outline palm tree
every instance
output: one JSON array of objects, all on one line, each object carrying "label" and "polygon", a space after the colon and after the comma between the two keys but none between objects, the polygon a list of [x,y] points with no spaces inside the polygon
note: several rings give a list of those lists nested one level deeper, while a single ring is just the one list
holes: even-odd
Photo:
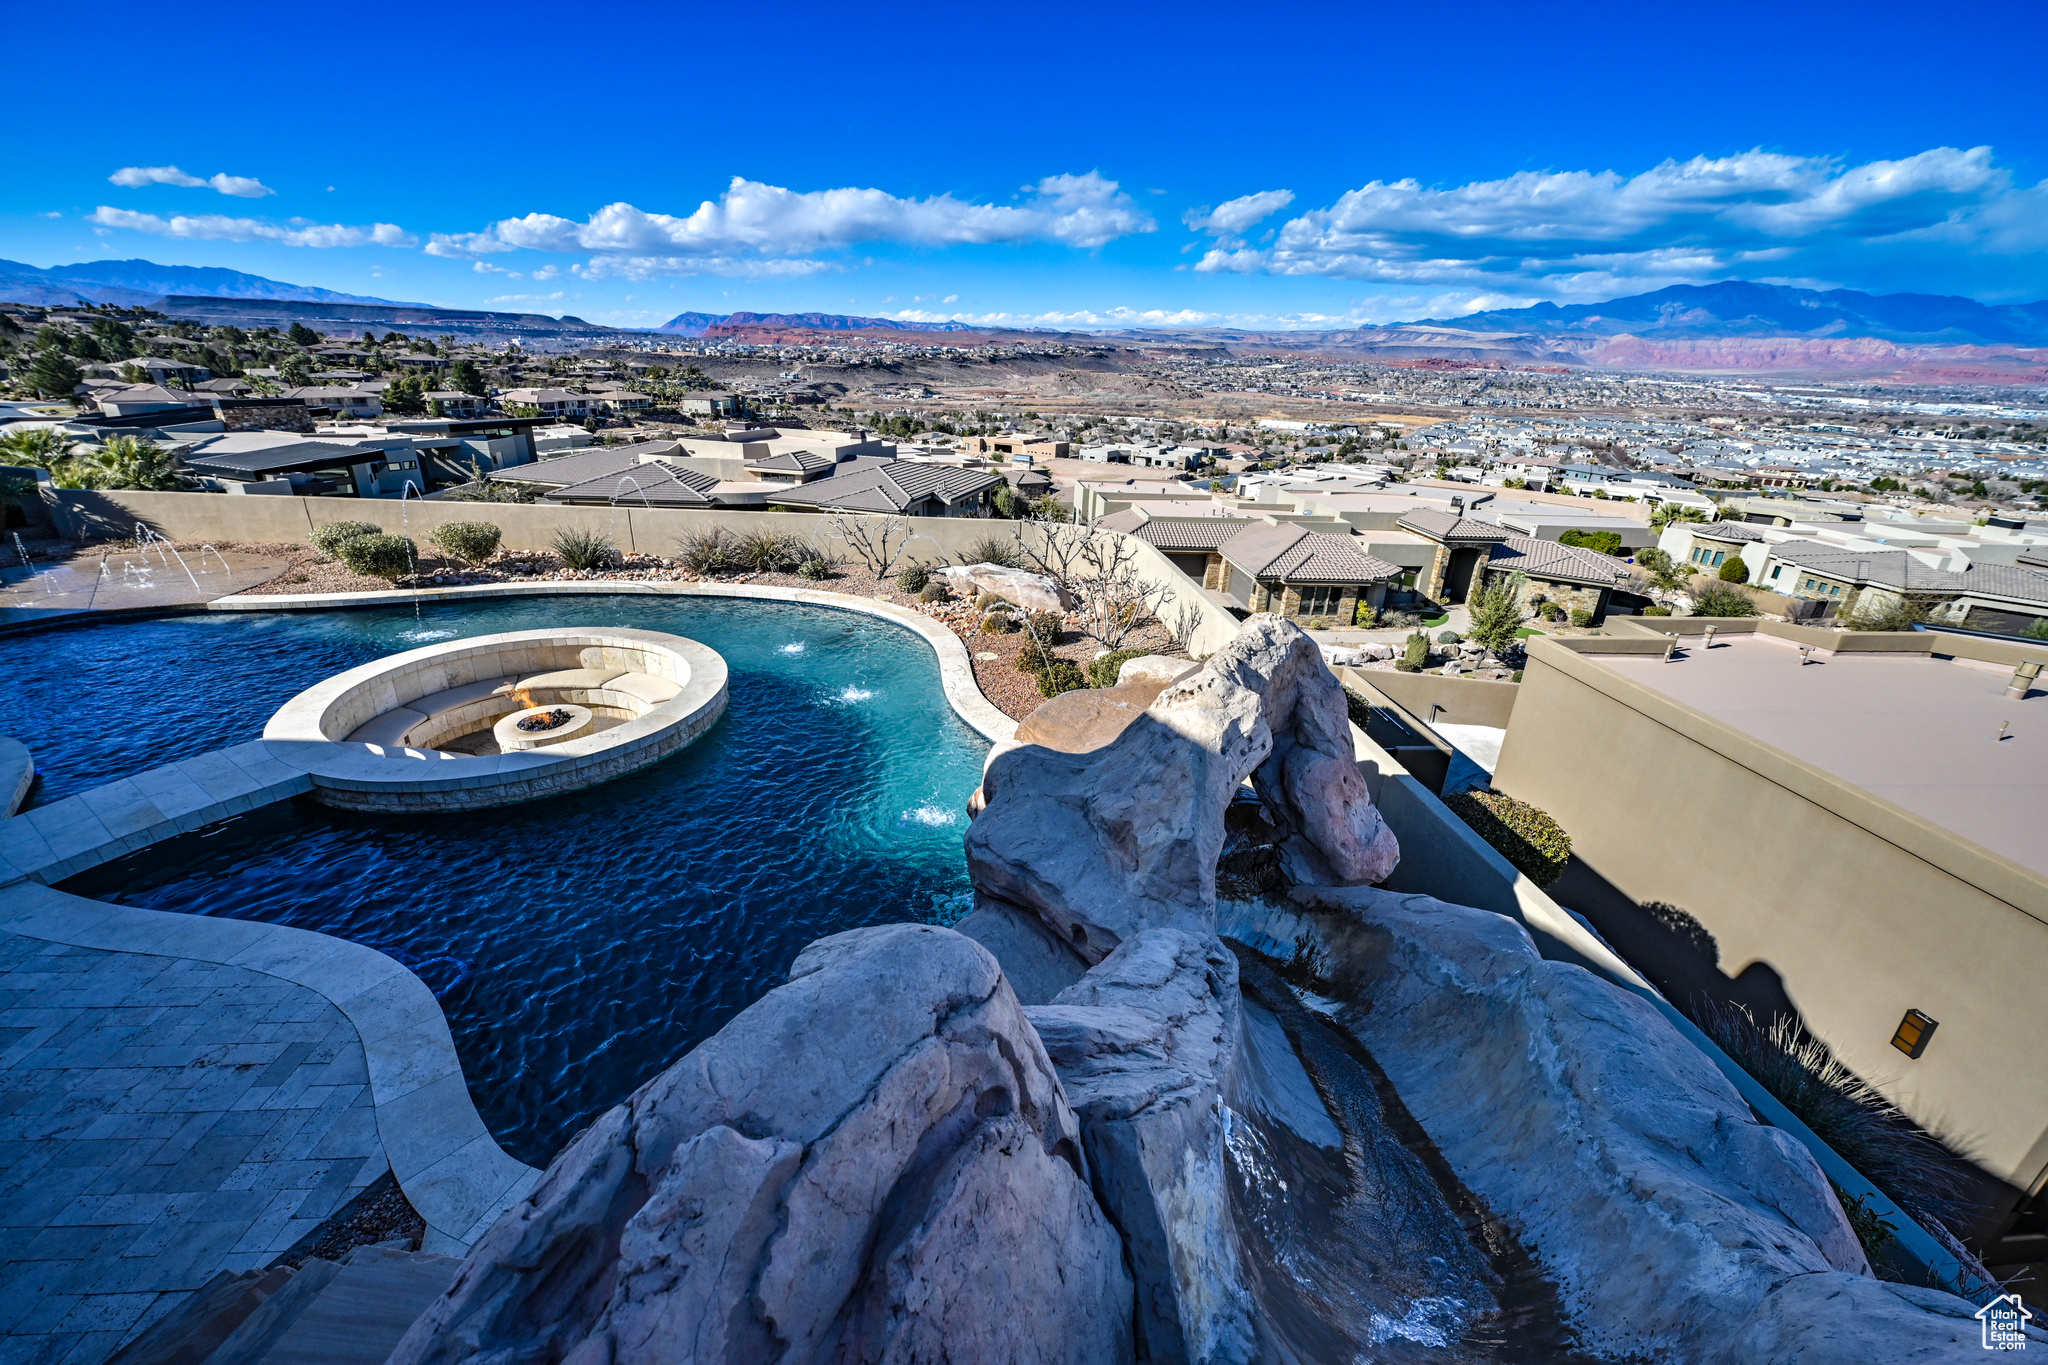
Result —
[{"label": "palm tree", "polygon": [[0,435],[0,464],[51,469],[70,455],[74,442],[54,426],[13,431]]},{"label": "palm tree", "polygon": [[82,452],[65,461],[62,470],[54,472],[55,481],[61,487],[116,490],[175,491],[187,486],[187,476],[181,461],[171,452],[150,441],[130,436],[111,437],[100,447]]}]

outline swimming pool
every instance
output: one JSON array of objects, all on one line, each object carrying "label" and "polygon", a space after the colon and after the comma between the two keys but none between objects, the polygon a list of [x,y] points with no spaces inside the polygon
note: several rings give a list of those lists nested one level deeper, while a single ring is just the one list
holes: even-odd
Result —
[{"label": "swimming pool", "polygon": [[[442,999],[478,1112],[513,1156],[543,1166],[575,1131],[710,1034],[781,979],[801,946],[827,933],[908,918],[951,918],[969,896],[960,838],[986,746],[945,704],[930,646],[896,625],[830,608],[720,599],[606,595],[319,613],[238,614],[98,625],[4,641],[0,654],[16,671],[29,726],[13,728],[45,767],[39,802],[255,736],[278,705],[312,682],[372,659],[438,640],[549,626],[626,626],[685,635],[720,651],[731,670],[729,710],[700,741],[650,768],[571,796],[489,811],[385,817],[290,801],[163,843],[65,882],[73,893],[159,909],[288,923],[373,946],[411,965]],[[188,723],[165,728],[166,710]]]}]

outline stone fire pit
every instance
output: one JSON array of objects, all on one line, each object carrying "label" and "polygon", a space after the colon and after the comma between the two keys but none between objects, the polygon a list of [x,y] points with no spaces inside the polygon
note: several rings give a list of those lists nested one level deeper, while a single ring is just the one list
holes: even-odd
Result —
[{"label": "stone fire pit", "polygon": [[590,734],[594,713],[585,707],[567,702],[533,707],[514,712],[497,721],[493,728],[493,736],[502,752],[540,748]]}]

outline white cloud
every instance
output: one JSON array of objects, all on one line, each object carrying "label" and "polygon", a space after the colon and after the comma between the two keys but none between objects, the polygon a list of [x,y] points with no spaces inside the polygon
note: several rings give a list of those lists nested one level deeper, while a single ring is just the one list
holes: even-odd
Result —
[{"label": "white cloud", "polygon": [[1234,239],[1257,223],[1289,206],[1295,199],[1294,193],[1286,188],[1249,194],[1223,203],[1212,209],[1203,208],[1188,211],[1183,220],[1189,228],[1225,239]]},{"label": "white cloud", "polygon": [[543,295],[511,294],[484,299],[484,303],[493,305],[506,304],[544,304],[559,301],[565,297],[563,290]]},{"label": "white cloud", "polygon": [[323,248],[374,245],[397,247],[416,246],[418,239],[394,224],[380,223],[364,226],[322,224],[295,217],[280,225],[262,220],[212,215],[162,217],[100,205],[88,220],[105,227],[126,229],[180,239],[243,241],[268,240],[286,245]]},{"label": "white cloud", "polygon": [[654,274],[796,275],[837,267],[801,257],[872,241],[924,246],[1052,241],[1079,248],[1096,248],[1121,236],[1157,230],[1154,221],[1136,208],[1115,182],[1091,173],[1047,177],[1028,188],[1029,197],[1017,206],[978,204],[943,195],[920,199],[899,198],[879,189],[854,188],[800,192],[735,177],[718,201],[705,201],[688,217],[646,212],[624,202],[607,205],[581,223],[542,212],[501,220],[478,233],[434,234],[426,250],[432,255],[466,258],[521,249],[600,253],[587,269],[594,277],[646,278]]},{"label": "white cloud", "polygon": [[194,176],[175,166],[157,167],[123,167],[109,177],[110,182],[119,186],[133,188],[156,184],[193,188],[209,187],[224,195],[248,198],[259,198],[276,193],[254,178],[219,173],[209,178]]},{"label": "white cloud", "polygon": [[1753,151],[1727,157],[1669,161],[1632,177],[1611,171],[1529,172],[1443,190],[1413,180],[1375,181],[1284,223],[1267,246],[1251,249],[1235,238],[1254,221],[1259,194],[1232,201],[1193,225],[1217,238],[1197,271],[1321,276],[1417,285],[1519,284],[1536,297],[1599,298],[1659,285],[1756,276],[1756,267],[1771,262],[1779,272],[1832,277],[1884,244],[1924,237],[1986,249],[2018,250],[2042,232],[2015,201],[2041,192],[2016,190],[1987,147],[1937,148],[1901,159],[1844,166],[1838,159]]}]

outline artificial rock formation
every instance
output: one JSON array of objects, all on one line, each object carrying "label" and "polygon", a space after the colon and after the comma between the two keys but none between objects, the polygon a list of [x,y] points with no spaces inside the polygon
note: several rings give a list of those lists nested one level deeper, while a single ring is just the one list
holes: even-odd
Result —
[{"label": "artificial rock formation", "polygon": [[1168,928],[1137,933],[1047,1006],[1026,1009],[1080,1118],[1096,1194],[1122,1233],[1137,1288],[1136,1329],[1139,1359],[1150,1362],[1226,1362],[1251,1360],[1254,1348],[1251,1300],[1229,1211],[1221,1098],[1240,1034],[1237,960],[1218,940]]},{"label": "artificial rock formation", "polygon": [[1257,616],[1199,670],[1167,687],[1108,744],[1078,755],[1026,744],[992,755],[982,787],[986,803],[967,833],[968,860],[979,903],[999,903],[1036,916],[1088,963],[1101,962],[1123,939],[1146,928],[1173,926],[1204,937],[1214,933],[1215,868],[1224,838],[1224,809],[1248,776],[1266,803],[1282,868],[1293,881],[1339,887],[1383,880],[1399,859],[1398,843],[1379,815],[1356,768],[1343,693],[1310,637],[1278,616]]},{"label": "artificial rock formation", "polygon": [[[1879,1286],[1820,1168],[1792,1135],[1761,1123],[1718,1069],[1645,1001],[1580,967],[1541,959],[1523,926],[1505,916],[1413,895],[1362,888],[1294,888],[1303,915],[1231,905],[1253,917],[1227,930],[1292,946],[1303,942],[1338,971],[1337,994],[1370,1003],[1370,1014],[1339,1016],[1361,1038],[1464,1184],[1519,1234],[1557,1285],[1582,1342],[1595,1353],[1680,1363],[1786,1361],[1951,1360],[1960,1298]],[[1814,1325],[1801,1315],[1826,1303],[1845,1310]],[[1883,1324],[1858,1326],[1845,1312],[1852,1303]],[[1885,1350],[1860,1355],[1886,1333]]]},{"label": "artificial rock formation", "polygon": [[809,945],[788,980],[583,1133],[551,1166],[534,1193],[479,1240],[452,1290],[415,1324],[390,1360],[396,1365],[547,1361],[575,1365],[954,1361],[1115,1363],[1131,1359],[1132,1284],[1117,1235],[1091,1194],[1077,1126],[1044,1051],[993,958],[968,938],[932,926],[892,925],[840,934]]},{"label": "artificial rock formation", "polygon": [[1025,570],[986,563],[943,567],[935,570],[935,575],[943,577],[952,591],[961,593],[986,592],[1028,611],[1070,611],[1074,605],[1072,598],[1050,577]]}]

